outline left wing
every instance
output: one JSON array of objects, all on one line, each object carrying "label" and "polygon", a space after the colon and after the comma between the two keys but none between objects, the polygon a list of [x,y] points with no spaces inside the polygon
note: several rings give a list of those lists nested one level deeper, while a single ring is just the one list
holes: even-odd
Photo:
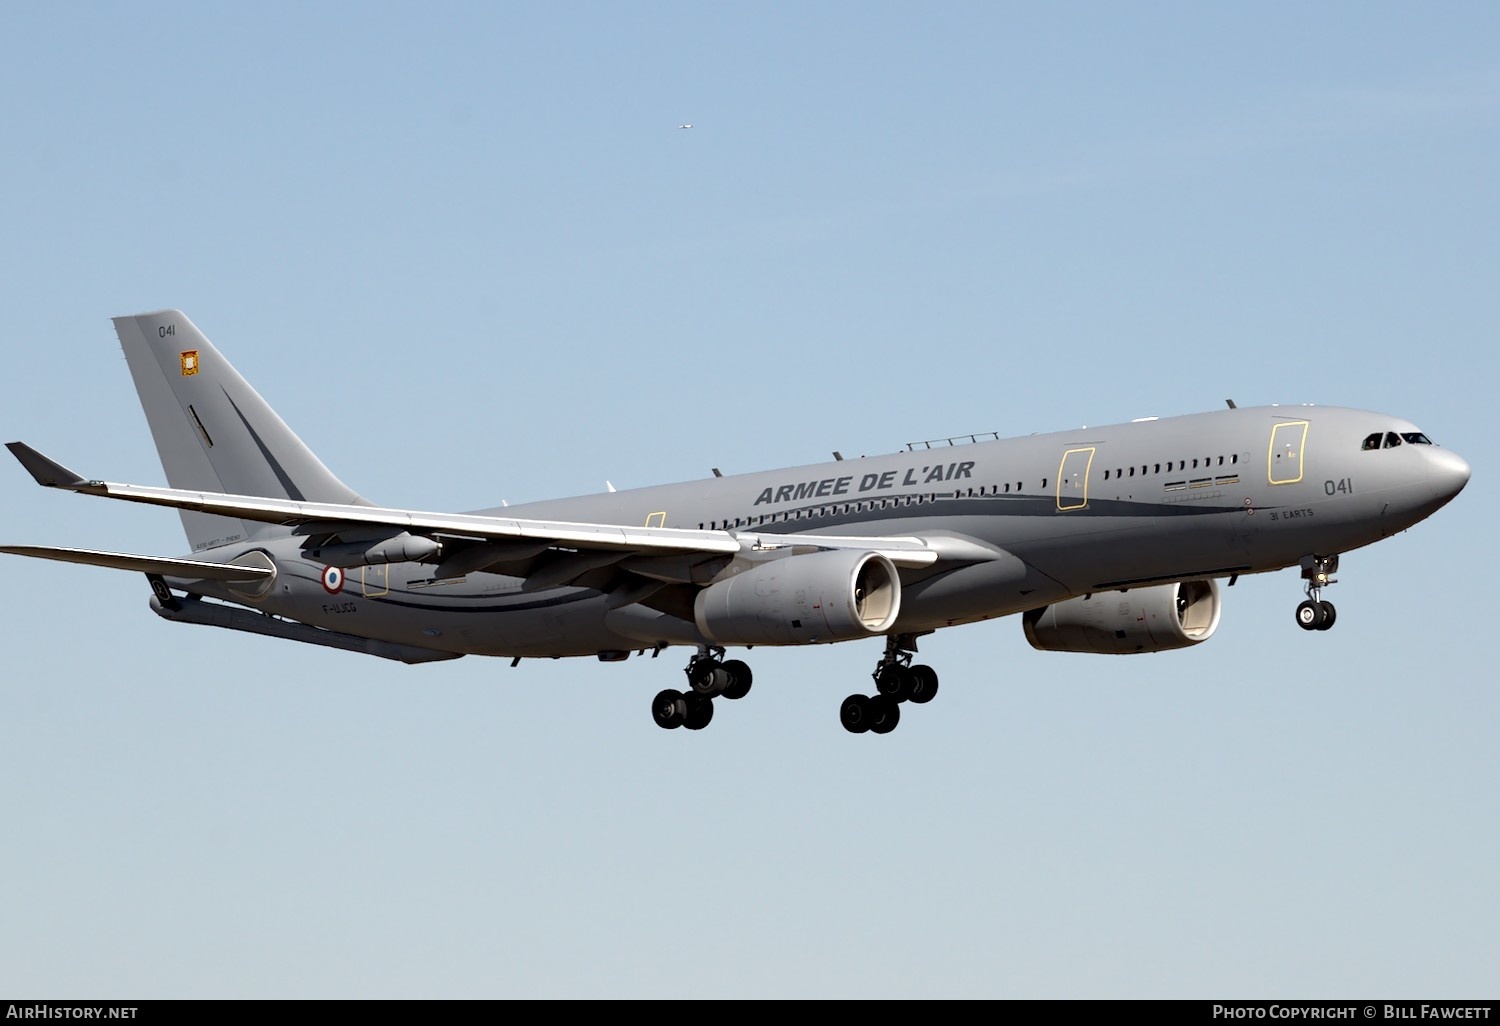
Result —
[{"label": "left wing", "polygon": [[[566,583],[569,562],[580,572],[628,557],[730,556],[749,551],[832,549],[857,549],[878,553],[899,566],[917,568],[940,562],[971,563],[997,558],[999,551],[958,536],[919,536],[845,537],[810,534],[783,534],[563,522],[313,502],[113,483],[82,477],[21,442],[6,445],[41,485],[126,501],[191,510],[302,529],[303,533],[332,536],[345,532],[441,537],[471,543],[467,559],[461,545],[446,573],[441,562],[438,576],[453,576],[549,549],[567,549],[574,558],[559,565],[546,584]],[[472,543],[491,543],[488,551]]]}]

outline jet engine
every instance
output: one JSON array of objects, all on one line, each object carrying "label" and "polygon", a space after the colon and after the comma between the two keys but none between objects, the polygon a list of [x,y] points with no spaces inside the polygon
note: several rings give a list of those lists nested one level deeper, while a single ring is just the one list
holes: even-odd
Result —
[{"label": "jet engine", "polygon": [[893,562],[878,553],[849,550],[832,550],[781,557],[752,564],[733,576],[711,584],[697,595],[694,606],[695,622],[702,633],[720,645],[786,645],[841,641],[884,634],[897,619],[900,602],[900,580]]},{"label": "jet engine", "polygon": [[1119,654],[1165,651],[1184,648],[1206,641],[1217,628],[1221,613],[1218,585],[1212,578],[1129,590],[1125,592],[1095,593],[1024,612],[1022,620],[1026,636],[1032,647],[1044,651]]}]

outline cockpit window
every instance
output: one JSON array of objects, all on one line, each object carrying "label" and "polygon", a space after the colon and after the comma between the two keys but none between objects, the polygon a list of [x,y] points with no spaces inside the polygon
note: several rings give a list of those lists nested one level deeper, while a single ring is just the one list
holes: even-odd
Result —
[{"label": "cockpit window", "polygon": [[1375,432],[1365,437],[1362,443],[1362,451],[1378,450],[1382,448],[1389,449],[1397,447],[1404,443],[1430,445],[1434,444],[1424,433],[1417,431],[1399,433],[1392,431],[1386,432]]}]

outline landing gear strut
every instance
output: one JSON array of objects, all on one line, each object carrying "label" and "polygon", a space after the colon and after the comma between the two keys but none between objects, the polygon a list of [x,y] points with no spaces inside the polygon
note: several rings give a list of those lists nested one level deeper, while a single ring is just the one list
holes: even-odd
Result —
[{"label": "landing gear strut", "polygon": [[1303,630],[1327,630],[1335,623],[1336,611],[1332,603],[1321,598],[1322,588],[1337,582],[1331,575],[1338,570],[1338,556],[1323,557],[1314,555],[1302,558],[1302,576],[1308,598],[1296,607],[1296,621]]},{"label": "landing gear strut", "polygon": [[917,651],[916,634],[893,634],[886,637],[886,650],[872,675],[878,692],[872,696],[854,694],[845,699],[841,706],[840,717],[845,729],[853,733],[873,732],[879,734],[889,733],[899,724],[902,702],[924,704],[934,698],[938,688],[938,676],[932,668],[923,664],[912,665],[913,654]]},{"label": "landing gear strut", "polygon": [[657,724],[665,729],[681,727],[698,730],[706,726],[713,717],[713,698],[721,696],[732,701],[745,696],[751,688],[752,674],[749,666],[739,659],[724,660],[725,649],[703,645],[690,660],[685,670],[690,688],[685,692],[669,688],[659,692],[653,701],[653,716]]}]

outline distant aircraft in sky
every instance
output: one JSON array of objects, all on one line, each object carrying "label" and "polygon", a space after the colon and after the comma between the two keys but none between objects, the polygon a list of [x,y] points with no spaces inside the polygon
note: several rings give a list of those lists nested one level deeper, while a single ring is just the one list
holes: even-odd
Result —
[{"label": "distant aircraft in sky", "polygon": [[1221,621],[1221,580],[1297,566],[1306,592],[1295,620],[1305,630],[1328,630],[1336,612],[1323,595],[1345,554],[1425,520],[1465,488],[1471,468],[1408,421],[1382,413],[1315,405],[1236,408],[1014,438],[970,435],[914,444],[891,454],[685,482],[459,513],[384,508],[354,492],[325,466],[181,311],[167,310],[113,320],[170,487],[110,483],[76,474],[19,441],[7,447],[44,487],[179,509],[192,554],[173,558],[26,544],[0,551],[144,573],[159,616],[418,663],[476,654],[520,659],[588,656],[607,661],[687,646],[686,687],[662,689],[650,706],[660,727],[703,728],[720,699],[742,699],[751,688],[751,668],[727,650],[883,639],[871,687],[842,700],[840,721],[850,732],[889,732],[905,706],[926,704],[938,690],[937,672],[913,661],[919,639],[942,628],[1016,614],[1031,645],[1045,651],[1125,654],[1179,649],[1208,641]]},{"label": "distant aircraft in sky", "polygon": [[694,126],[690,123],[686,123],[684,124],[679,124],[678,127],[680,129],[690,129]]}]

